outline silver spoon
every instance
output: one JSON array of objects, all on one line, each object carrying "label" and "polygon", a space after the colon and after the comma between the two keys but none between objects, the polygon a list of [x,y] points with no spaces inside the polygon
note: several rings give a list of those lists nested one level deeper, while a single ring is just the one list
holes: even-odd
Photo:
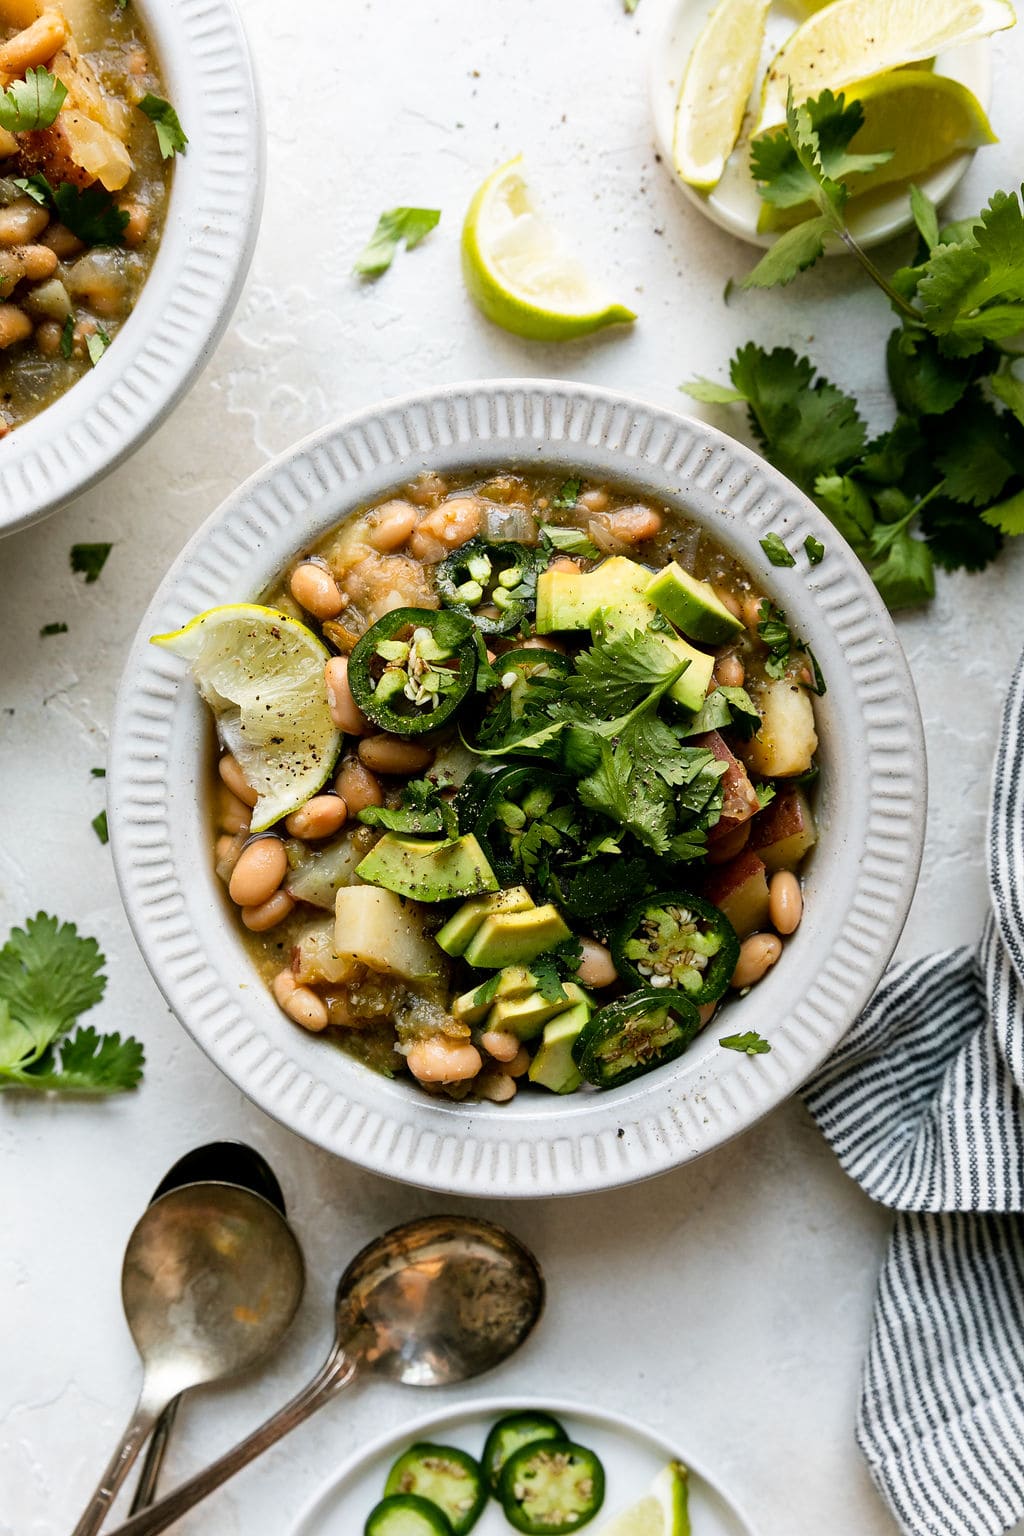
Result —
[{"label": "silver spoon", "polygon": [[[244,1143],[234,1140],[221,1140],[195,1148],[178,1159],[158,1185],[149,1203],[153,1203],[171,1190],[191,1184],[212,1182],[240,1186],[266,1198],[286,1217],[286,1207],[281,1187],[270,1165],[262,1155]],[[154,1502],[165,1455],[181,1401],[180,1396],[171,1400],[160,1416],[147,1444],[141,1472],[130,1507],[133,1514]],[[270,1340],[268,1350],[280,1341]]]},{"label": "silver spoon", "polygon": [[303,1292],[304,1272],[301,1251],[287,1223],[272,1204],[247,1189],[206,1182],[171,1191],[149,1206],[129,1238],[122,1274],[122,1298],[129,1327],[144,1364],[143,1384],[136,1410],[72,1536],[94,1536],[141,1447],[166,1405],[186,1389],[232,1375],[255,1363],[282,1336],[294,1316]]},{"label": "silver spoon", "polygon": [[501,1363],[524,1342],[542,1313],[545,1286],[534,1255],[503,1229],[473,1218],[450,1216],[418,1220],[392,1230],[362,1250],[342,1275],[335,1298],[335,1344],[313,1380],[276,1414],[218,1460],[150,1508],[118,1527],[111,1536],[156,1536],[362,1374],[371,1371],[411,1386],[445,1386],[469,1379]]}]

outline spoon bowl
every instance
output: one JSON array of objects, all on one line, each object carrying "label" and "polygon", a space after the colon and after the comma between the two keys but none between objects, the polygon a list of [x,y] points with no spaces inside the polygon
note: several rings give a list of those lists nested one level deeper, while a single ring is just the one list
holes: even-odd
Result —
[{"label": "spoon bowl", "polygon": [[112,1536],[156,1536],[364,1373],[376,1373],[413,1386],[442,1386],[461,1382],[499,1365],[525,1342],[542,1313],[545,1290],[540,1268],[528,1249],[500,1227],[468,1216],[440,1216],[414,1221],[387,1232],[364,1248],[343,1272],[336,1295],[334,1343],[323,1365],[306,1387],[255,1431],[185,1484],[118,1527]]},{"label": "spoon bowl", "polygon": [[411,1386],[444,1386],[467,1380],[490,1369],[514,1351],[534,1327],[544,1304],[544,1285],[539,1269],[530,1252],[504,1229],[474,1218],[441,1216],[395,1228],[363,1249],[342,1274],[336,1298],[337,1337],[348,1355],[356,1355],[376,1373]]}]

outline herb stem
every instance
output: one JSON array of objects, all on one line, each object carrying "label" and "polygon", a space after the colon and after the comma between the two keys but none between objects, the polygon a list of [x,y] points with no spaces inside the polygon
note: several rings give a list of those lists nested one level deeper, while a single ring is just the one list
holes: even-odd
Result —
[{"label": "herb stem", "polygon": [[836,226],[836,232],[847,248],[856,258],[867,273],[909,323],[922,328],[924,323],[919,313],[891,284],[870,258],[853,235],[846,224]]}]

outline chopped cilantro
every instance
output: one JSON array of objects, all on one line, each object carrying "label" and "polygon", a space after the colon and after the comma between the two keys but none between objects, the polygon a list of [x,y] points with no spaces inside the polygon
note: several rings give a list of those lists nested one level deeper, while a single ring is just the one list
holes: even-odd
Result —
[{"label": "chopped cilantro", "polygon": [[102,810],[93,818],[90,824],[101,844],[106,845],[109,841],[109,835],[106,810]]},{"label": "chopped cilantro", "polygon": [[784,675],[789,665],[793,644],[792,635],[783,612],[765,598],[760,606],[760,619],[756,630],[770,653],[764,668],[770,676],[778,680]]},{"label": "chopped cilantro", "polygon": [[795,558],[787,548],[779,535],[770,531],[765,537],[760,540],[760,546],[771,564],[777,567],[793,567],[796,563]]},{"label": "chopped cilantro", "polygon": [[745,1033],[719,1038],[719,1046],[744,1053],[750,1056],[771,1052],[771,1045],[755,1031],[750,1031]]},{"label": "chopped cilantro", "polygon": [[73,573],[85,575],[86,584],[92,584],[98,580],[113,546],[110,542],[73,545],[70,551],[70,565]]},{"label": "chopped cilantro", "polygon": [[472,1001],[474,1007],[485,1007],[493,1001],[496,995],[501,978],[501,972],[497,971],[488,981],[484,983],[474,992]]},{"label": "chopped cilantro", "polygon": [[551,501],[551,510],[556,511],[569,511],[574,509],[577,505],[582,486],[582,480],[577,477],[566,479]]},{"label": "chopped cilantro", "polygon": [[389,268],[400,245],[404,241],[407,250],[413,250],[439,222],[441,215],[439,210],[408,207],[397,207],[381,214],[374,233],[354,264],[354,272],[365,277],[378,277]]},{"label": "chopped cilantro", "polygon": [[46,129],[53,124],[68,94],[65,85],[43,66],[27,69],[24,80],[14,80],[0,94],[0,127],[11,133],[21,133]]},{"label": "chopped cilantro", "polygon": [[591,559],[598,557],[599,551],[586,534],[579,529],[546,524],[541,526],[540,532],[543,541],[563,553]]},{"label": "chopped cilantro", "polygon": [[815,566],[821,562],[825,554],[825,545],[812,535],[808,535],[804,542],[804,548],[810,565]]},{"label": "chopped cilantro", "polygon": [[122,1091],[136,1086],[142,1074],[144,1055],[140,1042],[117,1035],[101,1036],[91,1027],[80,1027],[74,1036],[69,1035],[79,1016],[99,1002],[105,990],[104,959],[94,939],[80,937],[74,924],[60,924],[56,918],[41,913],[27,920],[24,929],[14,928],[0,952],[0,1089],[102,1093]]},{"label": "chopped cilantro", "polygon": [[63,183],[51,192],[51,200],[59,218],[75,236],[88,245],[114,245],[118,243],[129,220],[129,214],[117,205],[109,192],[97,182],[85,188],[79,188],[69,183]]},{"label": "chopped cilantro", "polygon": [[161,156],[165,160],[185,151],[188,143],[188,138],[183,129],[176,112],[169,102],[148,92],[138,104],[140,109],[154,124]]},{"label": "chopped cilantro", "polygon": [[53,622],[45,625],[39,631],[40,637],[49,637],[68,632],[68,625],[64,622]]},{"label": "chopped cilantro", "polygon": [[457,820],[451,807],[441,796],[437,788],[426,779],[408,781],[402,788],[401,807],[370,806],[359,812],[359,820],[366,825],[414,836],[441,836],[454,839],[458,834]]},{"label": "chopped cilantro", "polygon": [[61,355],[67,360],[71,358],[73,351],[76,324],[74,314],[69,314],[66,319],[61,333],[60,346]]},{"label": "chopped cilantro", "polygon": [[90,776],[94,778],[104,779],[106,776],[106,769],[102,767],[93,767],[90,771]]},{"label": "chopped cilantro", "polygon": [[754,791],[759,804],[759,809],[763,810],[775,799],[777,792],[776,785],[769,783],[759,783],[754,786]]},{"label": "chopped cilantro", "polygon": [[111,339],[102,326],[98,326],[96,331],[87,337],[87,349],[92,367],[96,366],[111,343]]},{"label": "chopped cilantro", "polygon": [[24,194],[41,206],[45,206],[49,201],[52,191],[45,176],[41,174],[36,174],[30,177],[13,177],[12,181]]}]

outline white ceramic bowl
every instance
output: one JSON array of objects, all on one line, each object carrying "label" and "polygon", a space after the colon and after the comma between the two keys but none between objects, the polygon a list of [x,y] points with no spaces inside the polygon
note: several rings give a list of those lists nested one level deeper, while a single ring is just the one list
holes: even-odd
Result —
[{"label": "white ceramic bowl", "polygon": [[0,536],[37,521],[79,495],[123,461],[158,426],[206,364],[231,315],[250,263],[263,204],[264,140],[256,86],[242,22],[232,0],[136,0],[155,47],[170,97],[189,136],[188,153],[176,157],[166,223],[155,263],[133,312],[98,365],[51,405],[0,443]]},{"label": "white ceramic bowl", "polygon": [[[705,424],[590,386],[544,381],[474,382],[383,405],[316,434],[258,472],[216,511],[185,548],[158,590],[128,659],[116,709],[107,784],[111,835],[121,893],[141,950],[174,1012],[216,1064],[262,1108],[311,1141],[380,1173],[434,1189],[484,1196],[549,1196],[630,1183],[692,1159],[741,1131],[795,1090],[832,1050],[870,996],[897,941],[914,891],[922,844],[926,795],[923,738],[912,683],[890,620],[860,563],[817,508],[755,454]],[[288,1021],[257,977],[212,866],[206,799],[208,724],[205,710],[180,661],[148,644],[149,634],[174,629],[208,606],[254,597],[295,552],[345,515],[425,469],[483,468],[512,463],[610,477],[680,505],[761,576],[799,634],[812,643],[829,685],[817,708],[823,769],[819,795],[820,841],[806,875],[806,916],[779,964],[747,998],[729,1004],[728,1032],[757,1028],[771,1040],[772,1052],[752,1059],[719,1047],[715,1029],[672,1065],[612,1092],[570,1097],[525,1092],[509,1105],[459,1104],[429,1098],[409,1082],[388,1081]],[[769,568],[757,541],[771,528],[795,550],[811,532],[828,547],[821,565]]]},{"label": "white ceramic bowl", "polygon": [[[710,219],[743,240],[767,248],[779,237],[756,227],[762,204],[747,165],[749,148],[741,138],[718,185],[707,195],[686,184],[675,171],[673,147],[676,107],[687,61],[716,0],[663,0],[654,22],[648,69],[648,91],[654,134],[662,165],[680,191]],[[864,247],[873,247],[913,227],[906,184],[881,190],[859,207],[855,203],[848,209],[850,228]],[[955,79],[972,91],[987,112],[991,98],[991,40],[984,39],[938,54],[934,72]],[[770,13],[765,45],[749,111],[758,111],[763,73],[783,42],[808,14],[797,0],[778,0]],[[968,151],[955,156],[915,179],[936,205],[944,202],[962,178],[975,152]],[[826,244],[826,256],[848,254],[845,247],[836,241]]]}]

